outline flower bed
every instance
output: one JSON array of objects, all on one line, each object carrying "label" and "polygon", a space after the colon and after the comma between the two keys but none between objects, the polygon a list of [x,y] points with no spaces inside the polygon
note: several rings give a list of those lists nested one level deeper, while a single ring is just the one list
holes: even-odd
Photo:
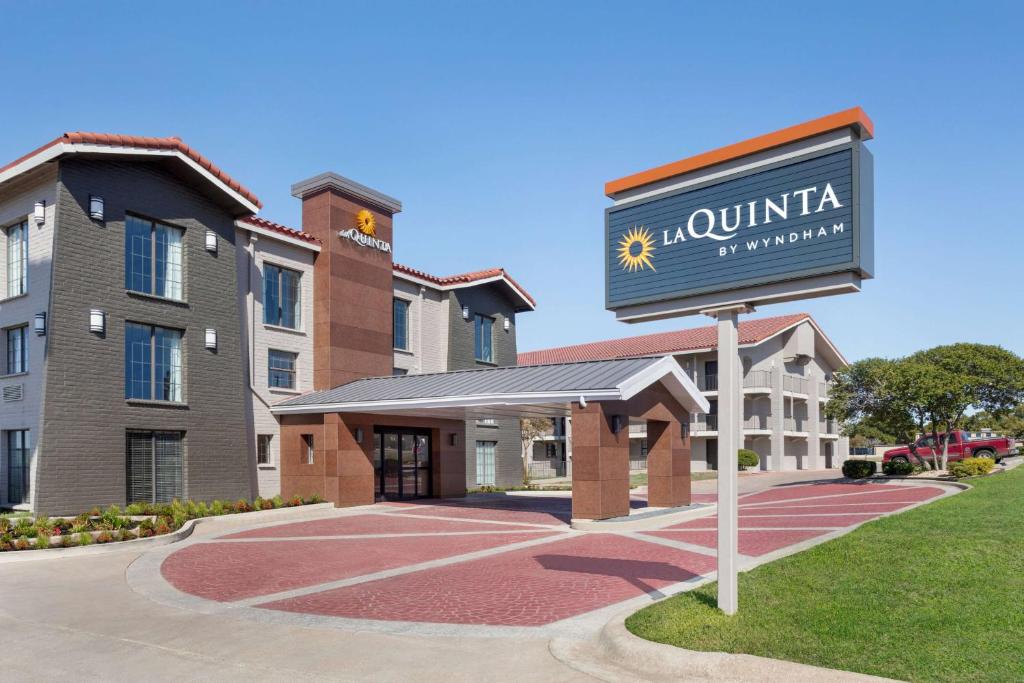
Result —
[{"label": "flower bed", "polygon": [[96,508],[72,518],[58,517],[0,517],[0,552],[111,543],[168,534],[180,528],[191,519],[322,503],[321,496],[314,495],[307,498],[296,496],[286,500],[278,496],[266,499],[258,497],[252,502],[242,499],[234,502],[217,500],[208,503],[189,500],[166,503],[139,502],[130,504],[123,510],[114,504],[105,509]]}]

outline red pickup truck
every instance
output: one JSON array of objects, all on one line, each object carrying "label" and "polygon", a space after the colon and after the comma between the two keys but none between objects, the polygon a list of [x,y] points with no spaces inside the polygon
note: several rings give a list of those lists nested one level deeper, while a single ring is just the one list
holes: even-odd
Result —
[{"label": "red pickup truck", "polygon": [[[964,431],[955,431],[950,434],[948,450],[948,461],[957,461],[967,457],[989,457],[998,462],[1003,458],[1018,454],[1017,444],[1012,437],[972,438]],[[907,446],[884,451],[883,462],[895,461],[918,462]],[[920,437],[916,443],[916,455],[921,458],[930,461],[935,443],[933,435]],[[945,434],[939,434],[939,445],[934,454],[941,458],[942,444]]]}]

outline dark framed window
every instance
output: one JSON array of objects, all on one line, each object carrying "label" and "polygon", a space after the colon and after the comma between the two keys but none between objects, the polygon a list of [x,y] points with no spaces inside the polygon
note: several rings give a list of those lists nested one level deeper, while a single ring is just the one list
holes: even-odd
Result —
[{"label": "dark framed window", "polygon": [[125,287],[129,290],[163,297],[179,301],[183,299],[183,239],[184,233],[183,229],[128,215],[126,221],[125,264]]},{"label": "dark framed window", "polygon": [[484,362],[493,363],[493,343],[492,338],[494,319],[488,316],[477,314],[474,320],[474,345],[475,359]]},{"label": "dark framed window", "polygon": [[266,263],[264,263],[264,323],[294,329],[299,329],[301,322],[300,308],[301,304],[300,288],[301,273]]},{"label": "dark framed window", "polygon": [[126,434],[126,460],[127,502],[167,502],[183,498],[183,477],[184,449],[183,432],[139,431],[129,430]]},{"label": "dark framed window", "polygon": [[6,297],[18,296],[27,292],[28,234],[27,221],[22,221],[6,228],[6,253],[7,283]]},{"label": "dark framed window", "polygon": [[8,487],[7,496],[8,504],[13,505],[28,503],[30,499],[30,466],[31,452],[29,446],[29,430],[10,430],[5,432],[4,446],[6,450],[7,462],[7,479]]},{"label": "dark framed window", "polygon": [[646,458],[648,455],[648,443],[647,439],[640,439],[640,456]]},{"label": "dark framed window", "polygon": [[296,364],[297,354],[295,353],[270,349],[268,353],[268,385],[273,388],[296,389]]},{"label": "dark framed window", "polygon": [[393,332],[394,348],[404,350],[409,349],[409,312],[410,304],[408,301],[398,298],[393,298]]},{"label": "dark framed window", "polygon": [[183,401],[182,344],[182,331],[135,323],[126,323],[125,334],[125,398],[134,399],[179,402]]},{"label": "dark framed window", "polygon": [[6,329],[6,374],[13,374],[27,372],[28,368],[27,363],[27,345],[28,337],[27,333],[28,327],[26,325]]},{"label": "dark framed window", "polygon": [[408,369],[403,368],[393,367],[392,372],[392,376],[403,376],[408,374]]},{"label": "dark framed window", "polygon": [[302,455],[304,464],[314,464],[314,434],[301,434],[302,442],[302,446],[303,450]]},{"label": "dark framed window", "polygon": [[257,435],[257,465],[271,465],[271,446],[273,435],[267,434]]}]

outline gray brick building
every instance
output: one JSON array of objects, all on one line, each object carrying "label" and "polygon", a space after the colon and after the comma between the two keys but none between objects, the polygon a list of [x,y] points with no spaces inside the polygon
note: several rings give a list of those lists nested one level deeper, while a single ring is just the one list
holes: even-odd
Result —
[{"label": "gray brick building", "polygon": [[[315,336],[313,322],[319,299],[335,295],[314,287],[314,272],[322,242],[317,237],[254,216],[261,206],[255,196],[179,139],[69,133],[0,169],[0,350],[0,506],[71,515],[95,506],[147,500],[235,498],[274,495],[280,490],[281,430],[269,406],[314,388]],[[532,310],[535,302],[502,268],[442,278],[394,263],[394,373],[423,373],[516,364],[516,313]],[[518,421],[501,419],[466,424],[466,485],[513,485],[523,480]]]}]

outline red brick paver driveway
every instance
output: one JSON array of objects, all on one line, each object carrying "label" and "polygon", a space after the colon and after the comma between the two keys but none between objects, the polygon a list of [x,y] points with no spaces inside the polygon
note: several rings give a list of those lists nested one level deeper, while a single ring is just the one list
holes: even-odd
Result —
[{"label": "red brick paver driveway", "polygon": [[[713,514],[649,531],[575,532],[568,527],[568,496],[473,496],[459,501],[433,501],[412,505],[381,504],[358,513],[304,522],[277,524],[194,542],[169,554],[159,569],[164,579],[179,591],[206,600],[256,609],[262,613],[301,614],[391,622],[536,627],[567,619],[645,595],[673,592],[715,572],[716,518]],[[746,562],[930,500],[945,493],[940,486],[863,483],[830,483],[780,486],[740,497],[739,551]],[[713,496],[695,496],[695,502],[713,502]]]}]

